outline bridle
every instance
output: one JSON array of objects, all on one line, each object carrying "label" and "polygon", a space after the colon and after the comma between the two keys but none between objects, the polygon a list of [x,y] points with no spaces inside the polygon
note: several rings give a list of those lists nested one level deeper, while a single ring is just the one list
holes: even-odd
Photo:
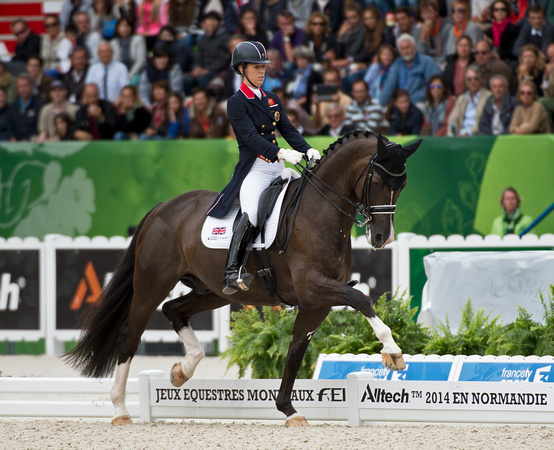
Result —
[{"label": "bridle", "polygon": [[[279,254],[284,254],[287,250],[295,220],[304,190],[307,183],[311,184],[315,190],[321,194],[328,202],[344,215],[351,219],[353,223],[360,227],[366,226],[366,236],[369,232],[369,225],[373,219],[373,215],[381,215],[388,214],[392,217],[395,213],[397,207],[393,203],[394,190],[391,188],[391,196],[389,205],[370,205],[370,191],[374,168],[382,170],[390,176],[398,178],[404,176],[406,172],[405,168],[401,173],[394,173],[389,171],[376,161],[377,152],[371,158],[360,174],[354,186],[356,186],[367,170],[367,172],[362,189],[362,194],[361,199],[357,204],[325,182],[312,172],[312,162],[308,161],[305,166],[298,164],[294,166],[300,171],[301,177],[301,181],[299,186],[295,191],[292,199],[288,205],[283,208],[283,213],[279,219],[278,229],[283,230],[276,238],[276,242],[281,249]],[[314,182],[314,180],[321,184],[324,189],[330,191],[334,194],[341,200],[349,204],[354,209],[355,215],[344,210],[318,186]],[[362,215],[363,221],[358,220],[357,215]]]},{"label": "bridle", "polygon": [[[391,172],[376,161],[377,152],[375,153],[360,174],[354,186],[356,186],[367,170],[367,172],[362,189],[362,195],[360,200],[357,204],[351,200],[315,175],[311,170],[310,163],[303,167],[301,173],[303,179],[310,183],[325,199],[339,211],[351,219],[357,226],[361,227],[365,226],[371,222],[374,215],[394,215],[396,211],[396,206],[393,202],[394,189],[391,189],[391,194],[390,203],[385,205],[370,205],[370,191],[374,168],[377,168],[383,171],[388,175],[397,178],[404,176],[406,172],[405,166],[403,171],[399,173]],[[346,212],[321,189],[317,186],[312,179],[314,179],[326,189],[332,192],[343,201],[344,201],[354,208],[356,215]],[[363,221],[358,220],[357,215],[362,215]]]}]

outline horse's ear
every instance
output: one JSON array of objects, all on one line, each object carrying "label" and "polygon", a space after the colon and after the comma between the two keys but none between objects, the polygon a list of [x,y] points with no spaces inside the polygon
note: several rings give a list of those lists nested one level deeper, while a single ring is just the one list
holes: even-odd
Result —
[{"label": "horse's ear", "polygon": [[418,148],[422,142],[422,139],[420,139],[415,142],[404,147],[403,148],[407,153],[407,157],[411,156]]},{"label": "horse's ear", "polygon": [[388,149],[385,144],[384,140],[381,134],[378,134],[377,138],[378,142],[377,149],[377,153],[382,156],[383,156],[388,153]]}]

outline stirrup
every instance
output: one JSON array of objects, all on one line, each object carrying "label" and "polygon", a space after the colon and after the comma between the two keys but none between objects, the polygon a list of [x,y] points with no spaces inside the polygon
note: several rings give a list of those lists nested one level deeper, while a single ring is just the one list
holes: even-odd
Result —
[{"label": "stirrup", "polygon": [[249,274],[250,273],[245,272],[241,276],[242,267],[240,267],[238,273],[238,277],[236,281],[237,286],[243,291],[247,291],[249,290],[249,286],[252,282],[254,278],[253,275]]},{"label": "stirrup", "polygon": [[[222,292],[227,295],[231,295],[237,292],[237,290],[248,291],[249,289],[249,285],[253,282],[254,276],[246,272],[241,275],[239,271],[232,273],[228,274],[224,280],[224,286]],[[237,278],[233,278],[236,274]]]}]

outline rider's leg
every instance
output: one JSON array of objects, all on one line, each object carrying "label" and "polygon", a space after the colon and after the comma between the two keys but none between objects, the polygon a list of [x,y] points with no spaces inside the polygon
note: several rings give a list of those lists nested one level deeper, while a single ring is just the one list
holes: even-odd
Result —
[{"label": "rider's leg", "polygon": [[245,272],[239,276],[239,271],[244,262],[247,247],[252,241],[255,236],[255,228],[251,223],[249,219],[248,213],[243,213],[233,233],[226,264],[225,275],[223,283],[223,293],[228,295],[233,294],[239,289],[247,291],[249,289],[249,285],[253,280],[253,276]]},{"label": "rider's leg", "polygon": [[240,201],[243,214],[233,235],[228,255],[225,273],[223,292],[228,295],[236,293],[237,289],[248,290],[248,286],[252,281],[254,277],[250,274],[243,274],[239,278],[239,270],[243,263],[247,247],[255,237],[255,228],[257,225],[257,218],[259,199],[262,193],[276,177],[280,175],[284,167],[283,162],[269,163],[261,159],[257,159],[254,163],[248,174],[243,181],[240,192]]}]

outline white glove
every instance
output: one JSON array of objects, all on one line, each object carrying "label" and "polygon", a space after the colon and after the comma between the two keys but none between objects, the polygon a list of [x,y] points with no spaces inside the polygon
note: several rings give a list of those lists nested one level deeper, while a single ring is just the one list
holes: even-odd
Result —
[{"label": "white glove", "polygon": [[307,150],[306,154],[309,160],[317,160],[321,158],[321,156],[318,150],[313,148],[311,148]]},{"label": "white glove", "polygon": [[297,151],[290,149],[285,149],[281,148],[278,155],[279,158],[294,165],[298,164],[302,159],[303,158],[303,154]]}]

